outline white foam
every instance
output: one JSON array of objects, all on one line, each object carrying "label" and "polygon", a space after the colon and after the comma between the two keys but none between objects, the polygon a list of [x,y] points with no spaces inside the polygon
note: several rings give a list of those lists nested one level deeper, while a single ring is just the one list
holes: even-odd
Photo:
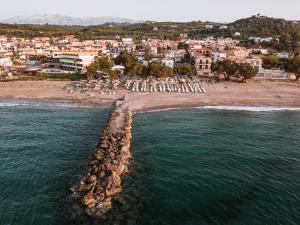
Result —
[{"label": "white foam", "polygon": [[144,111],[136,112],[137,114],[142,113],[146,113],[157,112],[161,112],[174,110],[187,109],[185,108],[167,108],[163,109],[159,109]]},{"label": "white foam", "polygon": [[71,102],[63,101],[40,101],[22,100],[1,100],[0,103],[0,107],[27,107],[31,108],[46,107],[65,108],[73,108],[78,107],[77,105]]},{"label": "white foam", "polygon": [[175,110],[188,109],[217,110],[237,111],[241,111],[258,112],[263,112],[282,111],[300,111],[300,108],[298,107],[285,107],[265,106],[236,106],[222,105],[220,106],[202,106],[196,107],[176,108],[172,108],[158,109],[145,111],[137,112],[138,113],[146,113],[159,112]]},{"label": "white foam", "polygon": [[259,112],[263,112],[282,111],[300,111],[300,108],[298,107],[283,107],[265,106],[233,106],[224,105],[220,106],[209,106],[197,107],[195,108],[202,109],[211,109],[220,110],[239,111],[244,111]]}]

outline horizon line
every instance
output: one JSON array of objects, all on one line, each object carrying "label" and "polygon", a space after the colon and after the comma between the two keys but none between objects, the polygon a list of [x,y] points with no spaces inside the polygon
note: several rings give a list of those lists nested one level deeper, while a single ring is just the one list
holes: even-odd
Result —
[{"label": "horizon line", "polygon": [[[142,19],[130,18],[126,17],[110,16],[105,15],[103,16],[76,16],[64,14],[54,13],[53,14],[49,13],[42,13],[38,14],[22,14],[14,16],[7,18],[1,18],[0,16],[0,22],[6,20],[15,19],[13,18],[22,17],[45,16],[45,15],[50,16],[58,16],[76,18],[80,19],[84,19],[109,18],[125,19],[128,20],[139,21],[140,23],[151,22],[169,22],[180,23],[199,22],[203,22],[222,23],[226,24],[228,23],[232,23],[238,20],[243,19],[250,18],[254,16],[258,16],[271,18],[278,19],[283,19],[289,21],[300,21],[300,17],[299,19],[290,19],[283,17],[277,17],[259,14],[260,13],[247,16],[244,16],[234,20],[228,21],[218,21],[201,19],[183,20],[160,20]],[[57,24],[52,24],[55,25]]]}]

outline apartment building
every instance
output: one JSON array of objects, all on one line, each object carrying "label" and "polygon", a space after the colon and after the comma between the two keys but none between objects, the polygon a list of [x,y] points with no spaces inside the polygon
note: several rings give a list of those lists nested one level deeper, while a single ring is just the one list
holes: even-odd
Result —
[{"label": "apartment building", "polygon": [[207,75],[211,73],[211,69],[212,59],[210,57],[203,55],[196,55],[198,56],[193,56],[194,62],[196,69],[198,75]]},{"label": "apartment building", "polygon": [[0,66],[6,68],[4,67],[8,67],[12,66],[12,62],[10,57],[1,57],[0,55]]},{"label": "apartment building", "polygon": [[225,52],[213,52],[212,51],[211,56],[213,62],[217,62],[225,60],[227,57],[227,53]]},{"label": "apartment building", "polygon": [[259,71],[263,70],[262,69],[263,60],[259,57],[247,57],[249,58],[245,58],[244,62],[250,64],[255,70]]},{"label": "apartment building", "polygon": [[61,69],[63,70],[75,72],[85,72],[87,67],[88,66],[92,63],[97,55],[97,53],[95,52],[66,52],[68,53],[63,53],[61,56],[60,62],[61,64]]}]

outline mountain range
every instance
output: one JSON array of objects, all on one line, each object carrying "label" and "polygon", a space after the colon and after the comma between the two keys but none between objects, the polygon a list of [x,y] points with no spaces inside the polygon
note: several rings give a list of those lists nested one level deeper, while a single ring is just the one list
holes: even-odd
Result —
[{"label": "mountain range", "polygon": [[114,17],[106,17],[108,16],[102,17],[75,17],[60,15],[53,15],[46,14],[42,15],[22,16],[18,16],[7,19],[0,19],[0,23],[17,24],[41,24],[62,25],[79,25],[84,26],[97,25],[101,25],[107,23],[126,23],[130,24],[143,22],[145,21],[140,20],[136,20],[124,18]]}]

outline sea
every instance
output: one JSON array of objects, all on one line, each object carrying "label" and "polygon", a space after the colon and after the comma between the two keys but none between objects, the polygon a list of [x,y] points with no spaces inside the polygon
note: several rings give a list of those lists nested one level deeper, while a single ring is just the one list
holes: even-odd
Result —
[{"label": "sea", "polygon": [[86,167],[90,155],[95,151],[100,135],[108,119],[111,109],[79,107],[68,101],[48,101],[0,100],[0,225],[56,225],[87,224],[171,225],[300,225],[300,109],[267,107],[241,107],[225,106],[155,111],[134,114],[132,148],[134,176],[125,185],[126,199],[131,199],[132,204],[118,217],[108,217],[106,221],[99,221],[86,216],[77,217],[72,206],[72,197],[68,189],[78,182]]}]

